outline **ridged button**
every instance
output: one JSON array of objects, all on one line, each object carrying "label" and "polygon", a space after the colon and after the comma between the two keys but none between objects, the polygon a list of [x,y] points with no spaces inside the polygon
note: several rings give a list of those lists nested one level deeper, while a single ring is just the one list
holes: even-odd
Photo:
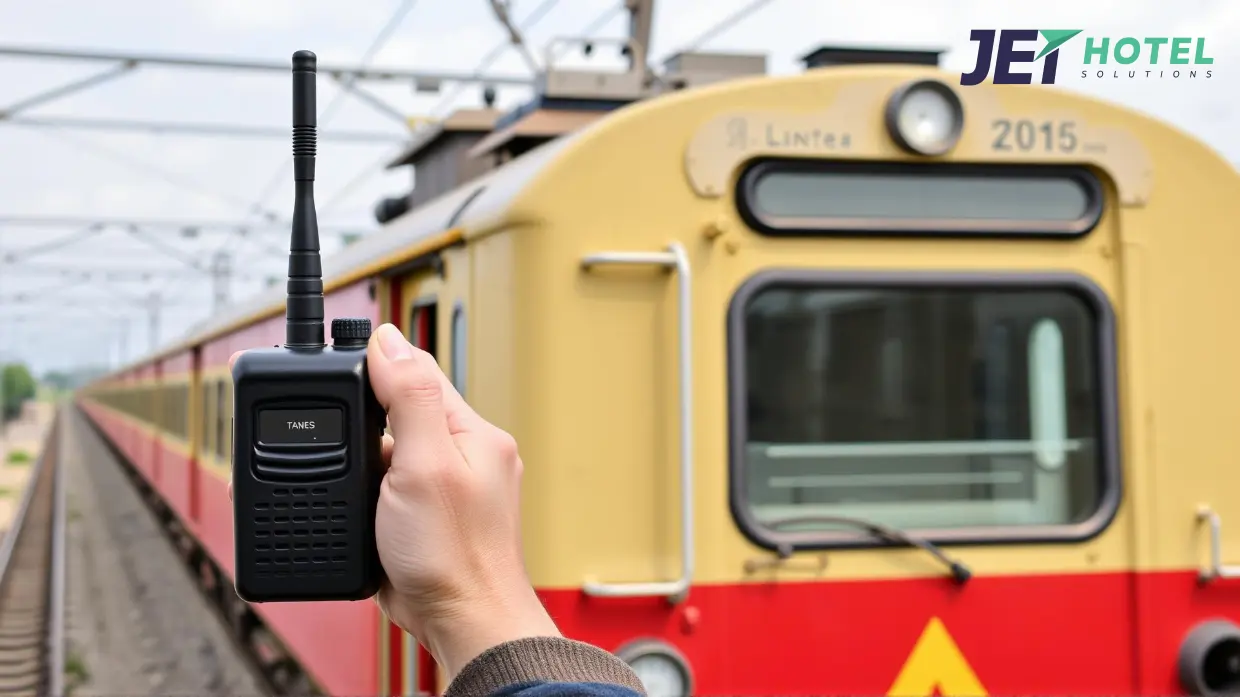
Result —
[{"label": "ridged button", "polygon": [[332,320],[331,329],[331,337],[335,346],[363,346],[367,344],[371,333],[371,321],[367,318],[337,318]]}]

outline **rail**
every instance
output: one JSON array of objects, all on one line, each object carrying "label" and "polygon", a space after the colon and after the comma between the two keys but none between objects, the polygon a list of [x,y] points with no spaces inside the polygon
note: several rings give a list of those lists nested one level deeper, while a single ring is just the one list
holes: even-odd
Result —
[{"label": "rail", "polygon": [[63,694],[63,665],[65,522],[64,483],[58,460],[58,441],[62,420],[59,411],[54,418],[43,448],[32,470],[12,525],[0,543],[0,652],[4,652],[4,660],[0,662],[0,695],[50,695],[57,697]]},{"label": "rail", "polygon": [[672,242],[665,252],[601,252],[584,256],[581,262],[584,271],[600,265],[652,265],[675,270],[678,276],[679,319],[678,324],[679,343],[680,441],[682,571],[679,579],[667,582],[631,583],[605,583],[589,581],[582,588],[587,595],[602,597],[636,597],[665,596],[675,602],[685,599],[692,579],[694,554],[693,525],[693,471],[692,396],[693,392],[691,336],[692,332],[691,272],[686,251],[680,243]]}]

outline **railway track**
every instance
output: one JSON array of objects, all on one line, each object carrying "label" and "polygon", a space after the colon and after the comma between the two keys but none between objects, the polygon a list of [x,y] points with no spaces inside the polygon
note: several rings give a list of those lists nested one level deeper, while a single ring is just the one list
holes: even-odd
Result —
[{"label": "railway track", "polygon": [[[152,531],[160,536],[159,543],[167,545],[171,562],[182,562],[176,567],[164,567],[163,572],[184,575],[194,593],[202,600],[206,618],[218,622],[226,640],[236,648],[245,669],[261,697],[284,695],[307,697],[318,693],[303,682],[297,681],[284,664],[271,662],[265,641],[266,631],[252,626],[246,615],[235,612],[239,601],[230,583],[218,577],[205,578],[201,573],[201,555],[187,549],[188,535],[127,458],[85,414],[75,407],[66,411],[61,428],[66,430],[66,442],[75,439],[69,450],[94,464],[99,471],[89,484],[109,499],[114,520],[123,519],[136,510],[149,516]],[[200,689],[198,694],[252,695],[257,693],[240,687],[229,692],[225,686],[215,685]],[[129,489],[133,497],[119,495],[118,487]],[[160,576],[156,582],[170,582],[171,579]],[[192,659],[184,659],[188,664],[197,665]],[[103,521],[103,511],[96,511]],[[123,554],[118,546],[114,551]]]},{"label": "railway track", "polygon": [[13,523],[0,545],[0,695],[63,695],[63,663],[65,524],[64,484],[58,461],[58,437],[63,419],[58,413],[32,473]]}]

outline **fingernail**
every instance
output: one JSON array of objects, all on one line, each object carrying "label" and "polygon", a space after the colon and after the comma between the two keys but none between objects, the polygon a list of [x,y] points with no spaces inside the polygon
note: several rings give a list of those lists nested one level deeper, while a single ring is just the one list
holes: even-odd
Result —
[{"label": "fingernail", "polygon": [[393,361],[412,358],[413,354],[413,348],[393,325],[385,324],[378,329],[380,348],[384,356]]}]

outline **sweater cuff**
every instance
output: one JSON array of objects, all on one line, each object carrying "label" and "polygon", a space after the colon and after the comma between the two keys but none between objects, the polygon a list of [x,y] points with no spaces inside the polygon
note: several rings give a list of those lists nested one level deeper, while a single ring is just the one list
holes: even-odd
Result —
[{"label": "sweater cuff", "polygon": [[529,637],[502,643],[487,650],[469,662],[447,688],[443,697],[483,697],[509,685],[533,682],[569,682],[610,683],[628,688],[642,695],[646,694],[643,685],[629,666],[613,654],[586,643],[559,637]]}]

